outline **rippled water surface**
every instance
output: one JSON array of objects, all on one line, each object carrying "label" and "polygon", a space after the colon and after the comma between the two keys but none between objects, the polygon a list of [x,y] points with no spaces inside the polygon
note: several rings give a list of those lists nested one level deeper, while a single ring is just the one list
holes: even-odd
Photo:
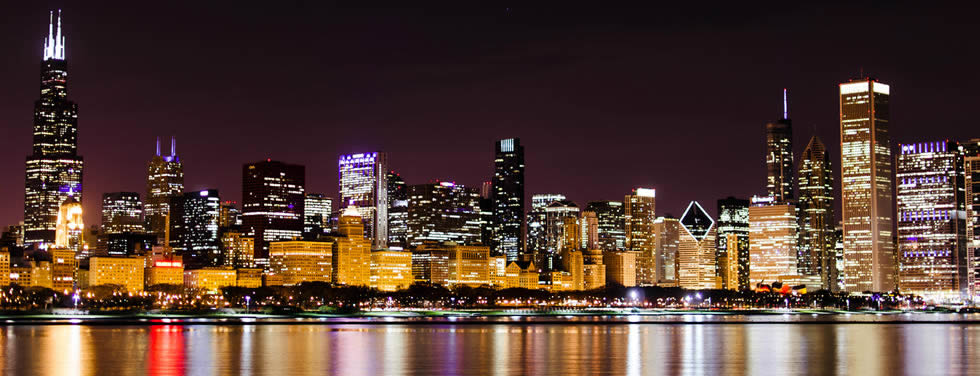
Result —
[{"label": "rippled water surface", "polygon": [[887,375],[980,374],[980,325],[959,322],[943,323],[729,323],[715,324],[693,323],[590,323],[558,324],[511,323],[457,325],[448,322],[432,324],[258,325],[160,325],[156,326],[66,325],[0,327],[0,365],[6,374],[29,375],[319,375],[328,374],[351,375],[512,375],[537,374],[586,375],[596,374],[637,375],[705,374],[709,375],[806,374]]}]

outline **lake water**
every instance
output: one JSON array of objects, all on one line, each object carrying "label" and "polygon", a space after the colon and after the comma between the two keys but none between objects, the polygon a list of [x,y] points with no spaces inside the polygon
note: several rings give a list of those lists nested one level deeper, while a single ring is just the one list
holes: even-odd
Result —
[{"label": "lake water", "polygon": [[660,323],[473,323],[463,325],[447,323],[252,325],[163,325],[151,326],[76,325],[0,326],[0,366],[7,375],[325,375],[523,375],[527,374],[584,375],[603,374],[626,375],[747,375],[770,374],[911,375],[980,374],[980,325],[961,322],[937,323]]}]

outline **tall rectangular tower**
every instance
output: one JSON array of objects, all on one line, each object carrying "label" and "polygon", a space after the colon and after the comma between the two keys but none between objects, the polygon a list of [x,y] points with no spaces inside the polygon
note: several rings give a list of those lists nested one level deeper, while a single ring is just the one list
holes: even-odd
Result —
[{"label": "tall rectangular tower", "polygon": [[624,200],[625,208],[626,249],[638,253],[636,270],[638,275],[638,282],[642,285],[651,285],[656,283],[656,265],[655,243],[653,229],[656,218],[655,211],[656,190],[647,188],[636,188],[631,195],[626,195]]},{"label": "tall rectangular tower", "polygon": [[493,255],[505,255],[509,261],[516,261],[524,249],[525,239],[523,228],[525,213],[525,195],[524,172],[525,168],[524,151],[519,138],[498,140],[495,144],[495,153],[494,164],[495,168],[491,198],[493,214],[493,240],[491,246]]},{"label": "tall rectangular tower", "polygon": [[24,245],[52,245],[55,241],[56,223],[60,206],[72,197],[80,203],[82,199],[82,182],[83,160],[77,153],[77,105],[67,99],[67,65],[65,51],[65,39],[62,35],[60,10],[56,30],[53,12],[49,24],[49,36],[44,40],[43,58],[40,69],[41,83],[40,97],[35,103],[34,110],[32,154],[26,160],[25,204],[24,211]]},{"label": "tall rectangular tower", "polygon": [[841,162],[844,251],[844,287],[847,292],[886,291],[895,289],[897,269],[895,259],[894,230],[893,178],[892,159],[888,129],[889,119],[889,86],[871,79],[862,79],[839,84],[840,104]]},{"label": "tall rectangular tower", "polygon": [[966,212],[967,260],[969,294],[974,301],[980,301],[980,139],[974,139],[960,143],[960,149],[964,159],[964,180]]},{"label": "tall rectangular tower", "polygon": [[717,250],[716,257],[719,261],[719,269],[723,284],[723,288],[733,290],[749,289],[749,200],[732,197],[718,200],[718,218],[717,222],[718,234]]},{"label": "tall rectangular tower", "polygon": [[792,123],[788,116],[788,110],[785,88],[783,94],[784,109],[782,119],[766,124],[766,148],[767,188],[768,195],[775,199],[777,203],[787,202],[793,199],[794,175],[792,132]]},{"label": "tall rectangular tower", "polygon": [[800,249],[797,261],[800,273],[806,275],[820,275],[822,288],[834,291],[838,290],[835,246],[834,229],[834,209],[833,176],[829,159],[824,144],[815,136],[810,140],[801,157],[798,172],[798,198],[800,242]]},{"label": "tall rectangular tower", "polygon": [[243,228],[254,237],[255,247],[254,257],[256,265],[264,265],[268,262],[269,242],[294,239],[302,236],[304,221],[305,199],[305,167],[301,165],[294,165],[271,160],[243,165],[242,214]]},{"label": "tall rectangular tower", "polygon": [[163,237],[168,227],[167,221],[171,206],[171,200],[183,196],[184,180],[182,164],[176,153],[175,138],[171,139],[170,155],[162,155],[159,137],[156,142],[156,153],[147,165],[147,186],[144,205],[144,213],[147,232]]},{"label": "tall rectangular tower", "polygon": [[376,249],[387,248],[389,234],[388,227],[388,187],[387,180],[388,166],[387,155],[382,152],[341,155],[338,162],[340,199],[338,210],[351,206],[356,207],[365,223],[365,237],[372,239],[372,247]]},{"label": "tall rectangular tower", "polygon": [[939,141],[901,145],[900,153],[897,159],[897,185],[898,225],[899,289],[905,293],[911,293],[941,300],[958,300],[967,296],[969,292],[968,263],[966,240],[966,208],[964,184],[963,160],[956,142]]}]

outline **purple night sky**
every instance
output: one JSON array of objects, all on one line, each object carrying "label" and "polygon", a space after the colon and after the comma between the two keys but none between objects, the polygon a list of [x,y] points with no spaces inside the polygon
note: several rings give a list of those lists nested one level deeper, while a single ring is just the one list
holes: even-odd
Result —
[{"label": "purple night sky", "polygon": [[491,177],[494,139],[519,136],[526,148],[527,193],[563,192],[582,206],[589,200],[619,199],[637,185],[658,189],[658,213],[679,215],[689,200],[698,200],[713,214],[716,200],[731,195],[746,197],[764,192],[763,124],[781,116],[782,88],[788,87],[797,157],[814,132],[827,144],[839,175],[838,82],[859,76],[861,69],[891,86],[892,143],[980,137],[969,109],[977,107],[980,81],[975,10],[897,4],[806,6],[788,2],[763,9],[743,9],[735,5],[605,10],[584,6],[531,9],[518,8],[354,9],[309,3],[249,5],[228,1],[190,2],[49,3],[41,1],[5,4],[0,23],[0,132],[0,225],[14,224],[23,217],[24,161],[30,151],[33,102],[39,95],[39,62],[50,9],[63,8],[69,67],[69,98],[78,103],[80,152],[85,159],[86,224],[98,224],[101,194],[110,191],[145,191],[145,165],[153,153],[155,137],[177,136],[177,150],[185,164],[186,190],[218,188],[223,199],[241,201],[241,164],[268,158],[307,165],[307,191],[337,194],[336,159],[341,152],[389,151],[392,166],[410,185],[443,179],[474,186]]}]

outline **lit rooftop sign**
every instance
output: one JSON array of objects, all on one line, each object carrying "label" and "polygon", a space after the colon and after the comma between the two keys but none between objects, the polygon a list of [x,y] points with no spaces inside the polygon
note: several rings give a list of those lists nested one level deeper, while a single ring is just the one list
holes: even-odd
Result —
[{"label": "lit rooftop sign", "polygon": [[637,188],[635,191],[637,196],[646,197],[655,197],[655,189],[643,188]]}]

